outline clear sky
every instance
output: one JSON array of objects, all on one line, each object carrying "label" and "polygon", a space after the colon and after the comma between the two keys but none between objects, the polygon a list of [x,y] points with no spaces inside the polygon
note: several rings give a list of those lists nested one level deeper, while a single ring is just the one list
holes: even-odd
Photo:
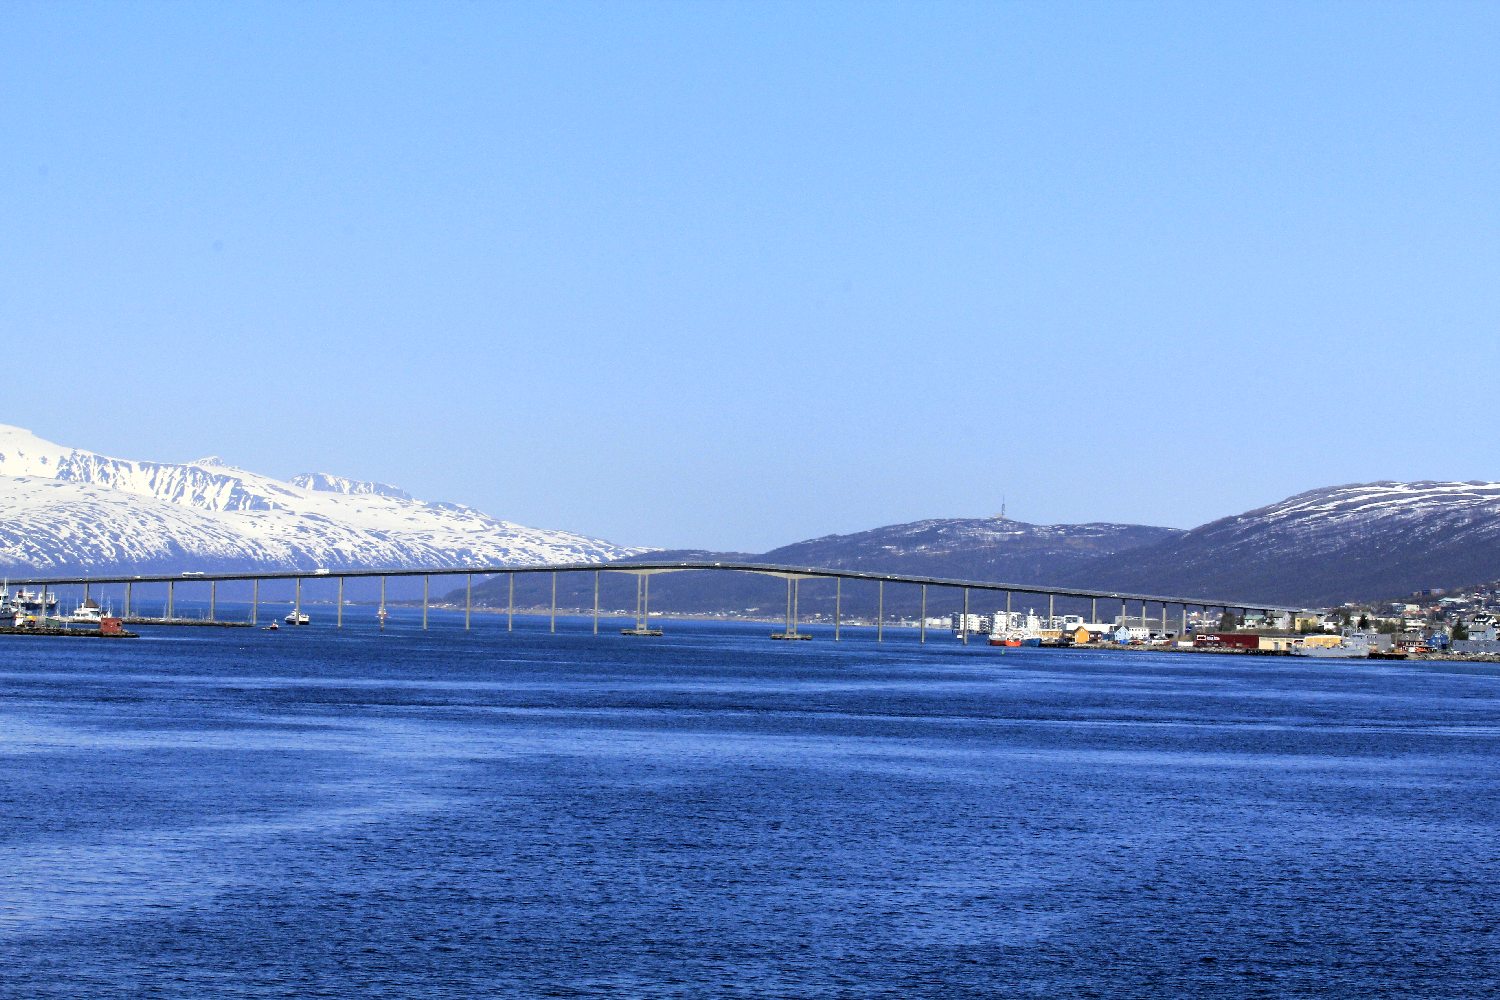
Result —
[{"label": "clear sky", "polygon": [[640,544],[757,550],[800,538],[934,516],[1010,514],[1038,522],[1113,520],[1189,526],[1322,485],[1381,478],[1500,478],[1494,402],[1500,346],[1500,5],[1474,3],[595,4],[11,3],[0,7],[0,418],[61,442],[128,457],[182,460],[209,454],[273,475],[318,470],[397,483],[426,498],[467,502],[498,516]]}]

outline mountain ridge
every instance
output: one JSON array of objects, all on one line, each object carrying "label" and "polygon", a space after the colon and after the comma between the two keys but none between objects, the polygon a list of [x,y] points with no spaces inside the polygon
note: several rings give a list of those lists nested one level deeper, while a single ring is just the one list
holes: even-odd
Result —
[{"label": "mountain ridge", "polygon": [[461,504],[420,501],[397,487],[313,472],[286,482],[228,465],[216,457],[181,464],[115,458],[47,441],[21,428],[0,424],[0,569],[18,572],[146,572],[209,569],[226,571],[427,566],[451,568],[553,561],[591,562],[624,557],[644,550],[567,532],[533,528],[494,518]]}]

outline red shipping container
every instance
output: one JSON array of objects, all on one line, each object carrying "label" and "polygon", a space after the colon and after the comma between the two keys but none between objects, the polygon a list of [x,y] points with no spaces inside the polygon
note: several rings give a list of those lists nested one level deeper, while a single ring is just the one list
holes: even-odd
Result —
[{"label": "red shipping container", "polygon": [[1250,633],[1232,633],[1215,633],[1201,634],[1195,637],[1194,645],[1199,647],[1222,648],[1233,648],[1255,650],[1259,648],[1260,636]]}]

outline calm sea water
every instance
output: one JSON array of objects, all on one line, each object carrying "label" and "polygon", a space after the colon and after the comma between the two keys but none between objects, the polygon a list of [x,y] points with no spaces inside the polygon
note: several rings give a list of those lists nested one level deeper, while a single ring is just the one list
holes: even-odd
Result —
[{"label": "calm sea water", "polygon": [[522,620],[512,636],[492,617],[465,637],[455,616],[438,614],[426,635],[405,619],[389,630],[155,631],[135,643],[0,638],[0,987],[5,996],[741,997],[1492,996],[1500,994],[1500,678],[1495,668],[1289,663],[1282,660],[967,648],[943,641],[769,643],[765,626],[671,624],[661,641],[588,635],[586,622]]}]

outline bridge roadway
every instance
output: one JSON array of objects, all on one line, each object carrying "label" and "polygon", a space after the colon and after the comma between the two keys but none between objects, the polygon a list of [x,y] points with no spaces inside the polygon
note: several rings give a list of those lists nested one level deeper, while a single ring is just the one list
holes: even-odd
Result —
[{"label": "bridge roadway", "polygon": [[200,573],[32,578],[17,586],[49,588],[66,586],[126,585],[126,617],[130,615],[130,589],[136,584],[167,584],[166,619],[172,619],[176,583],[208,583],[211,587],[210,619],[214,618],[218,582],[247,582],[254,585],[251,622],[258,621],[259,583],[266,581],[295,581],[296,587],[295,613],[300,614],[302,582],[309,580],[337,580],[339,590],[337,623],[342,626],[344,580],[381,578],[383,608],[386,578],[423,577],[423,627],[427,627],[430,577],[466,576],[465,627],[471,625],[473,577],[510,576],[509,628],[513,625],[515,575],[552,573],[552,631],[556,631],[556,577],[563,573],[594,573],[594,632],[599,631],[599,573],[616,572],[637,575],[636,633],[649,633],[649,576],[663,573],[692,571],[749,572],[787,579],[787,631],[777,637],[804,638],[797,630],[798,584],[807,578],[836,580],[835,639],[841,624],[842,580],[877,582],[879,591],[878,638],[884,637],[884,585],[888,583],[921,587],[925,641],[926,589],[932,587],[963,590],[965,621],[969,612],[969,594],[973,591],[1007,594],[1007,612],[1011,593],[1048,596],[1050,618],[1057,597],[1092,600],[1094,621],[1098,621],[1098,600],[1121,601],[1122,617],[1129,618],[1128,603],[1141,604],[1141,621],[1146,622],[1148,605],[1160,605],[1164,632],[1168,606],[1180,606],[1185,627],[1188,608],[1295,613],[1310,610],[1292,606],[1230,600],[899,574],[885,574],[854,570],[759,563],[618,561],[614,562],[444,568],[403,568],[325,571],[274,571],[255,573]]}]

